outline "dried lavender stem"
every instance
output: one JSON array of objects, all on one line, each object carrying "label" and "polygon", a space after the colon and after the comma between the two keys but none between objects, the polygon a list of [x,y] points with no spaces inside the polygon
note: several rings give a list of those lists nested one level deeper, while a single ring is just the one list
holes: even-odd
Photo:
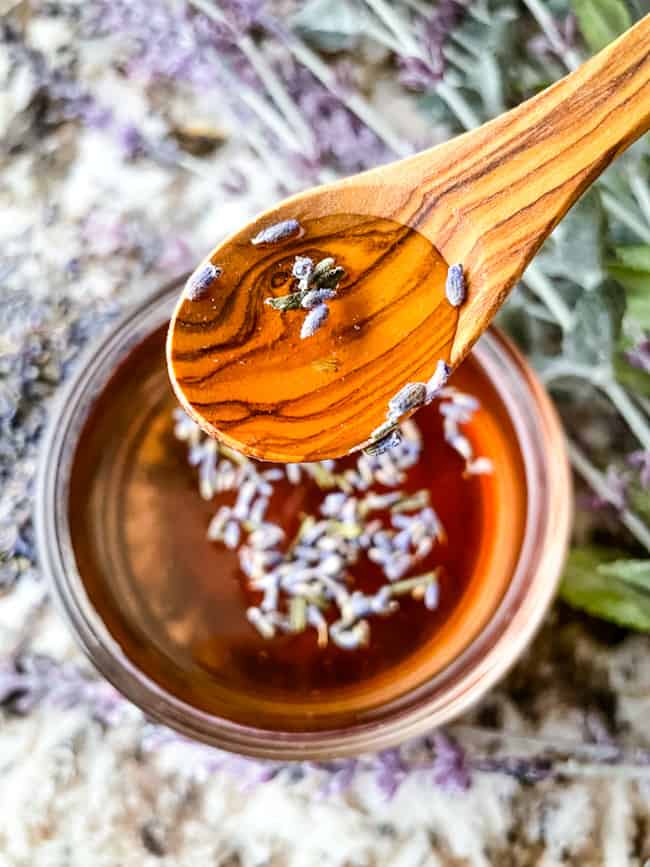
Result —
[{"label": "dried lavender stem", "polygon": [[646,244],[650,243],[650,227],[641,222],[628,208],[619,201],[617,197],[604,188],[600,192],[600,198],[607,211],[633,232]]}]

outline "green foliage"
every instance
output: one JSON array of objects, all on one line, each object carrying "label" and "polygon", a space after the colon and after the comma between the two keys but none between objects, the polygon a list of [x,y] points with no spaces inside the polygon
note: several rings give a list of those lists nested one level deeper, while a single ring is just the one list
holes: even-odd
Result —
[{"label": "green foliage", "polygon": [[581,197],[553,233],[538,256],[538,261],[543,267],[546,274],[552,277],[561,277],[576,282],[585,289],[593,289],[603,280],[604,272],[602,260],[606,225],[604,212],[598,192],[593,189]]},{"label": "green foliage", "polygon": [[567,603],[588,613],[640,631],[650,631],[650,559],[642,560],[621,559],[626,555],[613,549],[594,546],[575,548],[570,553],[559,594]]},{"label": "green foliage", "polygon": [[366,10],[362,3],[349,2],[343,3],[338,0],[309,0],[291,18],[291,25],[321,51],[334,52],[352,49],[367,30],[368,18]]},{"label": "green foliage", "polygon": [[608,273],[626,290],[628,314],[639,329],[650,330],[650,245],[617,246],[614,251],[615,258],[609,261],[607,267]]},{"label": "green foliage", "polygon": [[596,52],[602,49],[631,26],[632,20],[629,12],[623,0],[572,0],[572,7],[579,23],[580,30],[587,44],[592,51]]},{"label": "green foliage", "polygon": [[565,337],[563,347],[566,357],[580,364],[595,367],[610,366],[618,342],[625,306],[625,296],[622,290],[611,281],[607,281],[592,291],[583,291],[575,307],[575,326]]}]

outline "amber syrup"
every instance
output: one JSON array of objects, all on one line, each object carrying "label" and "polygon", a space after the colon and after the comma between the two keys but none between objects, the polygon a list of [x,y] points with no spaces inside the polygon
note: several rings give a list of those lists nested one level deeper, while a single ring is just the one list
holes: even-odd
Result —
[{"label": "amber syrup", "polygon": [[[206,529],[219,505],[233,503],[232,492],[206,502],[199,496],[196,470],[188,465],[186,444],[174,438],[172,411],[176,405],[164,368],[164,329],[160,329],[132,351],[95,403],[79,441],[71,482],[70,515],[74,552],[89,599],[128,658],[152,680],[180,700],[204,711],[245,724],[281,730],[316,730],[370,718],[378,709],[439,671],[460,653],[490,616],[508,584],[522,536],[526,499],[525,483],[517,439],[499,394],[472,356],[455,373],[452,385],[480,399],[481,409],[465,428],[477,454],[493,460],[493,474],[464,479],[462,459],[443,440],[441,418],[434,403],[414,417],[425,443],[419,463],[409,471],[403,489],[412,492],[425,487],[448,535],[446,544],[437,544],[417,572],[441,566],[439,608],[428,611],[420,600],[401,597],[399,611],[389,616],[372,618],[369,645],[354,651],[318,646],[314,630],[264,640],[245,618],[246,608],[257,601],[239,568],[238,554],[206,539]],[[266,518],[282,525],[290,539],[304,514],[316,513],[324,493],[311,480],[299,486],[278,482]],[[384,581],[376,565],[362,559],[353,571],[357,588],[375,591]],[[355,456],[342,460],[341,467],[354,466]]]}]

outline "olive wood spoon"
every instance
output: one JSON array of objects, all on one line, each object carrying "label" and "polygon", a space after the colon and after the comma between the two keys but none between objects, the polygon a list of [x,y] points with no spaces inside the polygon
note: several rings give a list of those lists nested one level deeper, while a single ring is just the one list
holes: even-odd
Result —
[{"label": "olive wood spoon", "polygon": [[[388,401],[408,383],[429,381],[441,360],[456,368],[491,321],[531,259],[569,208],[616,156],[650,128],[650,14],[573,73],[516,108],[477,129],[417,155],[288,198],[218,245],[205,261],[223,269],[221,275],[202,286],[192,277],[173,314],[166,353],[173,386],[183,406],[207,433],[249,456],[274,461],[312,461],[342,456],[362,444],[386,421]],[[318,260],[331,255],[347,271],[335,298],[328,302],[331,316],[313,336],[300,339],[306,309],[280,311],[265,304],[265,299],[292,291],[291,268],[296,254]],[[453,307],[444,296],[447,263],[463,263],[468,293],[461,307]],[[302,233],[273,244],[250,243],[262,229],[290,219],[299,221]]]}]

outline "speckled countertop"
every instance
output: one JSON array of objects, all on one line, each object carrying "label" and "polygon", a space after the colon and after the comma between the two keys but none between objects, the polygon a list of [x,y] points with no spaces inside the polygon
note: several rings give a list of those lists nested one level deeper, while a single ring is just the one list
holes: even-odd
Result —
[{"label": "speckled countertop", "polygon": [[[0,46],[0,138],[3,142],[0,187],[0,417],[0,549],[0,867],[137,867],[214,865],[218,867],[305,867],[309,865],[419,867],[443,865],[641,865],[650,858],[650,639],[579,618],[557,606],[531,649],[512,674],[473,712],[448,730],[472,776],[466,792],[440,785],[435,761],[415,768],[422,743],[352,766],[273,768],[188,744],[151,725],[91,672],[49,600],[47,584],[38,568],[31,527],[31,485],[48,404],[86,341],[108,326],[114,314],[190,264],[219,237],[276,196],[275,184],[256,159],[245,152],[218,105],[193,105],[202,120],[201,159],[186,151],[140,158],[134,131],[122,128],[120,144],[88,116],[69,118],[44,86],[41,60],[57,67],[73,42],[70,19],[48,12],[22,15],[20,3],[4,3],[23,28]],[[76,57],[80,77],[156,138],[155,89],[139,88],[104,61],[101,45]],[[181,127],[189,107],[178,95],[165,108]],[[401,124],[418,123],[405,113]]]}]

